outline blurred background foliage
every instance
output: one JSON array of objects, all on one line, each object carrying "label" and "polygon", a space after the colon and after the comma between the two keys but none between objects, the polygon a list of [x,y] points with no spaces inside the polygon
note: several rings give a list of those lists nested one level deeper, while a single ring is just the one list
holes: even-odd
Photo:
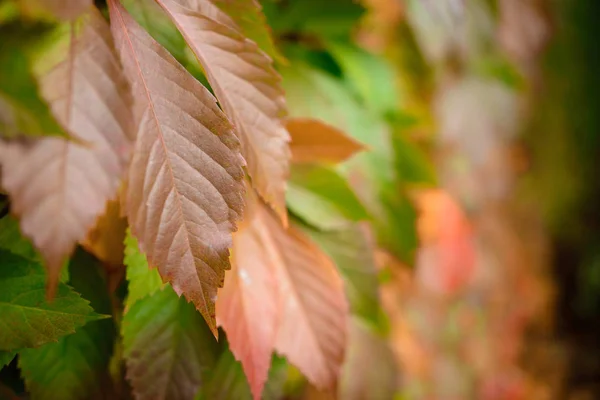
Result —
[{"label": "blurred background foliage", "polygon": [[[350,343],[339,387],[340,399],[600,399],[600,212],[600,185],[596,184],[600,149],[600,52],[598,47],[600,2],[588,0],[262,0],[263,9],[273,40],[264,32],[246,31],[274,60],[282,75],[291,116],[317,118],[337,126],[369,149],[338,166],[295,165],[292,170],[287,202],[294,219],[335,261],[346,280],[352,315]],[[23,103],[15,105],[22,132],[36,132],[32,123],[53,124],[31,86],[24,52],[53,24],[33,0],[0,0],[0,29],[29,42],[17,51],[4,42],[0,45],[0,103],[8,93]],[[124,0],[127,9],[195,76],[206,84],[203,72],[179,33],[153,2]],[[234,399],[250,397],[240,365],[227,350],[218,360],[199,399]],[[316,391],[284,359],[274,358],[265,398],[333,398],[333,394]],[[0,381],[18,391],[21,386],[14,362],[0,373]],[[80,291],[91,290],[89,278],[81,275],[73,265],[70,280]],[[30,24],[12,24],[23,16]],[[98,299],[98,307],[107,307],[105,299]],[[97,363],[110,363],[99,354]],[[93,323],[86,327],[93,336]]]}]

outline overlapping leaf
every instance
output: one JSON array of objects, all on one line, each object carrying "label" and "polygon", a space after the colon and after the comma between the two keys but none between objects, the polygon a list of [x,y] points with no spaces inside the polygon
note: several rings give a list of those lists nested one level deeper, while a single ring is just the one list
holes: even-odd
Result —
[{"label": "overlapping leaf", "polygon": [[344,355],[347,322],[348,306],[344,293],[343,283],[334,265],[326,255],[298,229],[291,227],[286,231],[272,218],[264,218],[271,227],[271,239],[278,250],[277,256],[282,262],[276,263],[278,284],[280,292],[280,306],[279,325],[275,347],[277,351],[286,356],[291,363],[297,366],[308,379],[317,386],[323,388],[331,388],[335,384]]},{"label": "overlapping leaf", "polygon": [[127,159],[130,142],[130,119],[127,87],[114,51],[108,26],[96,8],[92,10],[77,23],[72,24],[67,33],[66,48],[60,45],[45,53],[38,63],[42,92],[57,119],[79,143],[58,138],[47,138],[25,142],[5,142],[0,147],[0,162],[7,167],[2,170],[2,181],[12,200],[12,211],[21,218],[21,231],[30,237],[41,252],[49,270],[50,290],[55,285],[63,262],[105,209],[106,202],[115,196]]},{"label": "overlapping leaf", "polygon": [[117,2],[109,1],[112,29],[126,74],[132,83],[135,100],[135,116],[138,131],[134,154],[129,172],[126,209],[133,234],[138,238],[140,249],[147,255],[150,266],[156,266],[164,280],[170,281],[176,292],[194,303],[204,316],[212,330],[216,334],[214,310],[217,288],[223,284],[224,271],[230,267],[228,259],[232,233],[243,209],[242,158],[239,152],[239,144],[230,125],[210,93],[197,81],[162,47],[145,32]]},{"label": "overlapping leaf", "polygon": [[50,302],[46,300],[44,291],[46,277],[42,268],[38,263],[0,249],[0,259],[2,263],[0,270],[0,323],[0,351],[10,351],[30,347],[37,347],[45,343],[57,341],[60,337],[72,333],[87,322],[99,319],[99,315],[93,312],[87,301],[83,299],[65,284],[59,282],[54,300]]},{"label": "overlapping leaf", "polygon": [[219,291],[217,303],[217,322],[226,331],[232,352],[242,363],[254,397],[259,398],[266,381],[276,336],[279,296],[275,274],[277,267],[273,264],[284,262],[277,258],[277,251],[271,238],[272,233],[267,212],[249,190],[245,220],[242,228],[234,236],[234,244],[232,258],[232,270],[226,273],[224,288]]},{"label": "overlapping leaf", "polygon": [[285,99],[280,84],[280,77],[273,68],[271,60],[261,52],[256,44],[244,36],[236,23],[210,0],[157,0],[172,18],[204,68],[208,79],[223,109],[233,122],[240,138],[252,183],[259,193],[276,211],[285,224],[287,220],[285,205],[285,183],[288,173],[290,153],[288,144],[289,135],[282,123],[281,118],[286,114]]},{"label": "overlapping leaf", "polygon": [[170,286],[166,286],[164,289],[137,301],[124,316],[122,331],[125,357],[127,365],[127,376],[133,388],[136,399],[169,400],[188,400],[193,398],[203,381],[207,372],[213,368],[216,362],[216,341],[197,310],[183,298],[179,298]]},{"label": "overlapping leaf", "polygon": [[345,282],[345,287],[352,313],[372,322],[378,325],[380,313],[380,301],[378,291],[378,277],[374,257],[372,244],[368,239],[364,228],[357,224],[352,224],[339,231],[322,231],[306,226],[301,226],[302,229],[335,262]]},{"label": "overlapping leaf", "polygon": [[[38,349],[24,349],[19,352],[19,363],[26,386],[33,398],[53,400],[59,398],[63,400],[101,398],[103,393],[108,399],[110,391],[106,382],[108,378],[108,366],[116,333],[112,319],[89,322],[73,334],[63,337],[56,343],[49,343]],[[69,283],[86,298],[91,300],[90,304],[98,312],[106,314],[111,312],[111,302],[106,289],[106,284],[99,273],[100,264],[91,256],[80,250],[69,265],[70,273]]]},{"label": "overlapping leaf", "polygon": [[266,205],[256,198],[249,196],[248,220],[241,231],[236,235],[234,249],[235,270],[228,273],[226,288],[219,294],[217,311],[219,320],[227,333],[231,350],[243,366],[255,399],[259,397],[266,378],[271,353],[274,349],[284,355],[313,382],[320,387],[332,387],[338,375],[344,352],[348,306],[344,294],[342,281],[334,265],[328,257],[298,229],[292,226],[286,229]]},{"label": "overlapping leaf", "polygon": [[344,161],[363,149],[364,151],[364,146],[360,143],[336,128],[326,123],[319,120],[307,118],[291,118],[286,121],[286,126],[291,137],[291,142],[292,162],[297,163],[338,163]]}]

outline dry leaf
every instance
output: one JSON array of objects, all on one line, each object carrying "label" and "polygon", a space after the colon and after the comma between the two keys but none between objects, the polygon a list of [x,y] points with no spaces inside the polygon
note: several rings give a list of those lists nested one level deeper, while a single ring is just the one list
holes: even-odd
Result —
[{"label": "dry leaf", "polygon": [[276,211],[284,223],[287,224],[287,211],[285,205],[285,182],[288,175],[290,154],[289,147],[289,135],[280,119],[286,115],[285,97],[280,84],[281,78],[273,68],[271,59],[262,52],[255,43],[243,36],[240,29],[233,20],[209,0],[156,0],[171,17],[196,55],[206,72],[209,83],[215,92],[220,104],[235,126],[242,145],[243,154],[248,164],[248,172],[252,179],[252,184],[258,192]]},{"label": "dry leaf", "polygon": [[229,268],[229,251],[231,236],[241,215],[243,206],[243,159],[239,151],[239,143],[227,119],[217,106],[214,97],[197,81],[161,46],[142,29],[117,1],[109,1],[112,28],[116,44],[127,76],[132,83],[135,102],[134,114],[137,124],[137,140],[127,182],[126,210],[133,234],[138,238],[141,251],[146,254],[149,264],[158,268],[163,280],[171,283],[176,292],[194,303],[216,335],[215,306],[217,288],[223,285],[224,271]]},{"label": "dry leaf", "polygon": [[57,282],[61,266],[74,249],[77,242],[84,239],[88,231],[105,209],[106,201],[116,196],[120,180],[125,168],[130,146],[130,104],[125,81],[115,53],[108,25],[99,12],[94,8],[78,22],[71,25],[71,39],[65,52],[54,64],[45,62],[40,82],[41,91],[56,118],[74,138],[81,139],[85,144],[57,138],[46,138],[24,142],[5,142],[0,147],[0,161],[4,164],[2,182],[12,199],[12,211],[21,218],[21,231],[31,238],[44,257],[49,270],[49,290],[53,290]]},{"label": "dry leaf", "polygon": [[252,392],[255,399],[260,399],[268,374],[275,342],[277,316],[278,294],[274,264],[283,262],[276,258],[278,249],[274,247],[271,237],[272,232],[268,223],[272,218],[266,208],[259,206],[258,200],[251,190],[249,190],[244,222],[233,238],[232,270],[226,273],[224,288],[219,291],[216,309],[218,323],[226,332],[230,348],[236,358],[241,361]]},{"label": "dry leaf", "polygon": [[340,163],[351,157],[355,154],[365,149],[364,145],[358,142],[338,129],[319,120],[303,118],[291,118],[286,121],[286,127],[291,137],[291,142],[290,147],[292,154],[292,161],[296,163]]}]

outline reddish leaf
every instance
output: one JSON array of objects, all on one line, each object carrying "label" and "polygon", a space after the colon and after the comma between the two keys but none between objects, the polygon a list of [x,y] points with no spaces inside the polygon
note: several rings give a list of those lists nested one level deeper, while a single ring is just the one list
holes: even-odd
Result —
[{"label": "reddish leaf", "polygon": [[49,69],[41,71],[41,91],[57,119],[72,135],[86,143],[77,143],[59,138],[46,138],[24,142],[5,142],[0,147],[0,160],[3,164],[3,185],[12,197],[13,212],[21,217],[21,228],[24,234],[30,237],[43,256],[49,269],[49,289],[53,289],[58,280],[60,267],[79,241],[84,239],[88,231],[105,209],[107,200],[115,197],[125,166],[130,144],[130,106],[126,83],[115,53],[108,25],[95,7],[76,24],[72,24],[68,46],[64,53],[52,53],[50,57],[40,60],[40,64]]},{"label": "reddish leaf", "polygon": [[430,289],[441,294],[449,294],[454,293],[464,287],[472,277],[475,270],[475,257],[474,236],[471,225],[456,202],[445,192],[441,190],[429,190],[421,193],[418,197],[421,213],[419,221],[419,233],[422,243],[417,256],[419,281]]},{"label": "reddish leaf", "polygon": [[344,293],[342,280],[332,261],[298,229],[292,226],[286,229],[265,204],[250,195],[248,217],[243,229],[234,236],[234,268],[227,276],[225,287],[219,295],[217,310],[219,323],[224,327],[233,353],[243,366],[255,399],[259,399],[267,377],[271,354],[274,349],[283,354],[307,376],[309,380],[320,387],[333,387],[340,370],[346,342],[346,326],[348,306]]},{"label": "reddish leaf", "polygon": [[275,341],[277,316],[278,294],[275,276],[275,264],[283,262],[277,258],[277,251],[271,237],[272,232],[270,223],[273,219],[267,209],[259,205],[251,190],[249,190],[246,213],[243,227],[233,236],[232,270],[226,274],[224,287],[219,293],[216,307],[218,324],[226,331],[231,350],[237,359],[241,361],[252,392],[255,399],[260,399],[267,377]]},{"label": "reddish leaf", "polygon": [[344,161],[359,152],[365,149],[363,145],[336,128],[319,120],[303,118],[291,118],[286,121],[286,126],[291,136],[291,143],[292,161],[296,163],[339,163]]},{"label": "reddish leaf", "polygon": [[133,233],[139,240],[140,249],[146,254],[150,265],[158,267],[162,279],[170,282],[178,295],[182,294],[197,306],[216,336],[216,326],[214,313],[217,288],[223,285],[224,271],[229,268],[229,252],[231,237],[243,208],[243,160],[239,151],[239,143],[225,116],[218,108],[214,97],[197,81],[161,46],[150,37],[116,1],[109,1],[112,30],[126,74],[133,85],[135,104],[135,114],[138,130],[134,155],[129,172],[126,205],[126,210]]},{"label": "reddish leaf", "polygon": [[210,0],[156,0],[171,17],[198,58],[203,67],[221,105],[234,124],[241,141],[244,156],[248,163],[248,171],[252,179],[252,183],[259,193],[276,211],[284,223],[287,224],[287,212],[285,206],[285,181],[288,175],[290,153],[288,144],[289,135],[282,123],[281,119],[286,113],[285,98],[280,84],[281,78],[274,69],[270,58],[263,53],[254,42],[244,37],[239,26]]}]

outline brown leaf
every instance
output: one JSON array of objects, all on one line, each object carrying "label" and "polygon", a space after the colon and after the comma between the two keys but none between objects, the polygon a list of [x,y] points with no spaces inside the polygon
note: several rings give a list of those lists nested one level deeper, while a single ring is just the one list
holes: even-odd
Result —
[{"label": "brown leaf", "polygon": [[339,163],[344,161],[359,152],[365,150],[365,146],[336,128],[319,120],[303,118],[289,118],[286,122],[286,127],[291,137],[291,142],[290,147],[292,154],[292,161],[296,163]]},{"label": "brown leaf", "polygon": [[56,59],[57,52],[50,58],[41,60],[48,69],[41,71],[40,86],[42,95],[50,105],[54,115],[71,135],[85,143],[70,141],[55,137],[19,142],[3,142],[0,147],[0,160],[3,165],[2,182],[12,199],[12,211],[21,218],[21,231],[31,238],[44,257],[49,270],[49,287],[51,292],[58,279],[60,268],[79,240],[83,240],[99,215],[104,211],[107,200],[115,197],[121,177],[125,168],[130,145],[130,106],[126,83],[115,53],[108,25],[99,12],[94,8],[80,20],[72,24],[66,53]]},{"label": "brown leaf", "polygon": [[277,316],[278,294],[274,263],[283,262],[276,258],[278,249],[273,248],[271,227],[268,222],[272,220],[269,210],[258,204],[258,200],[252,190],[248,190],[248,197],[244,222],[233,238],[232,270],[226,273],[224,288],[219,291],[216,309],[218,323],[226,332],[230,348],[236,358],[241,361],[252,392],[255,399],[260,399],[268,374],[275,342]]},{"label": "brown leaf", "polygon": [[170,281],[178,296],[182,294],[198,308],[216,336],[215,305],[217,289],[223,285],[224,271],[229,268],[229,248],[232,242],[231,235],[242,212],[243,204],[243,159],[239,151],[239,143],[227,119],[217,106],[214,97],[196,80],[161,46],[140,27],[117,1],[109,1],[112,31],[126,74],[132,83],[135,102],[134,112],[138,128],[137,139],[127,182],[126,209],[133,234],[138,238],[140,248],[146,255],[151,266],[156,266],[164,281]]},{"label": "brown leaf", "polygon": [[280,119],[286,115],[285,97],[280,84],[281,78],[274,69],[270,58],[263,53],[254,42],[244,37],[236,23],[214,4],[209,0],[156,0],[171,17],[198,58],[206,72],[208,80],[225,112],[236,127],[253,185],[261,196],[274,208],[284,223],[287,224],[287,211],[285,205],[285,182],[288,175],[290,154],[289,149],[289,135]]}]

